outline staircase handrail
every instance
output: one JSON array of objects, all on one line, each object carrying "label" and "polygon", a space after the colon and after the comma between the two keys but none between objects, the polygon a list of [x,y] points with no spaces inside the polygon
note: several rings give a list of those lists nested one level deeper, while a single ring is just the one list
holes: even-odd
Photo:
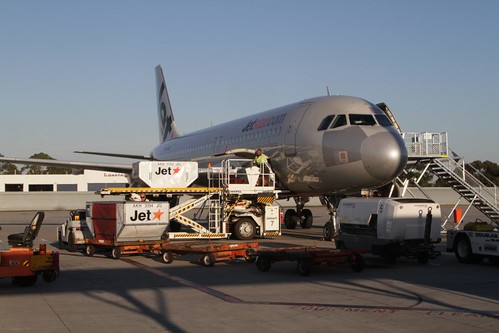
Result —
[{"label": "staircase handrail", "polygon": [[[461,157],[462,164],[457,162],[455,158],[447,158],[445,159],[437,159],[438,163],[445,167],[444,161],[448,162],[449,166],[446,168],[450,171],[457,177],[475,190],[475,187],[479,189],[478,193],[486,192],[490,197],[494,199],[494,202],[492,202],[487,198],[482,196],[484,200],[488,202],[491,205],[497,207],[498,200],[497,189],[498,187],[489,179],[478,170],[471,165],[465,162],[465,160]],[[485,178],[490,185],[491,186],[487,186],[470,172],[465,169],[470,168]],[[453,164],[454,169],[451,168],[451,164]],[[456,156],[460,156],[453,152],[452,152]],[[455,171],[457,169],[459,173]]]}]

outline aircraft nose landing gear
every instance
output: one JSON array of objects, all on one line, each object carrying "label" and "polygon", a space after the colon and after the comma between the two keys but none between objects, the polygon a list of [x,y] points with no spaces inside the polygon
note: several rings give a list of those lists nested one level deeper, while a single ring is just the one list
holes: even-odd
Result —
[{"label": "aircraft nose landing gear", "polygon": [[295,197],[296,206],[296,210],[294,209],[287,209],[284,216],[284,223],[287,229],[295,229],[299,222],[302,229],[310,229],[313,224],[313,215],[310,209],[304,209],[304,204],[310,200],[307,198]]}]

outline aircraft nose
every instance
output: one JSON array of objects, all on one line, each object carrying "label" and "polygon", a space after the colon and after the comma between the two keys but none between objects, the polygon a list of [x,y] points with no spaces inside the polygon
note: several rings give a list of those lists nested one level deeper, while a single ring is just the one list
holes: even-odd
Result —
[{"label": "aircraft nose", "polygon": [[379,181],[389,182],[401,173],[407,162],[408,155],[403,139],[397,134],[389,132],[383,132],[374,134],[368,137],[363,141],[361,149],[361,158],[366,171],[373,177]]}]

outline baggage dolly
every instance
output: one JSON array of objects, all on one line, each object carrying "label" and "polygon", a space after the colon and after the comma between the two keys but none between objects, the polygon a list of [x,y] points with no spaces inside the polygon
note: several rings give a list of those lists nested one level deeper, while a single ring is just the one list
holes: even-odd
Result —
[{"label": "baggage dolly", "polygon": [[331,267],[344,264],[350,265],[353,271],[360,272],[365,268],[364,260],[361,254],[367,252],[362,249],[332,249],[311,247],[299,246],[301,247],[279,248],[271,248],[262,250],[258,250],[256,254],[257,258],[256,263],[258,270],[265,272],[269,271],[273,263],[281,261],[297,261],[297,272],[303,276],[309,276],[314,266],[318,266],[324,263]]},{"label": "baggage dolly", "polygon": [[96,250],[111,250],[111,259],[119,260],[123,254],[124,255],[150,253],[162,254],[169,240],[149,241],[134,241],[124,242],[106,241],[91,239],[85,239],[86,243],[83,252],[83,254],[90,257],[93,256]]},{"label": "baggage dolly", "polygon": [[201,255],[201,263],[208,267],[213,266],[216,262],[220,262],[238,258],[243,258],[248,262],[254,262],[256,258],[256,253],[259,246],[259,242],[235,243],[215,244],[211,243],[207,244],[204,242],[193,242],[189,243],[179,243],[177,244],[171,243],[167,245],[161,256],[163,262],[169,264],[173,262],[175,256],[189,254]]}]

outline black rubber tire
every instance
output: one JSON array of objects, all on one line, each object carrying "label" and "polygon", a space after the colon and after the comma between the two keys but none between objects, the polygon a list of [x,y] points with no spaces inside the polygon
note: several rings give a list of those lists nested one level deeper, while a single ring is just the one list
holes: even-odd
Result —
[{"label": "black rubber tire", "polygon": [[256,261],[256,265],[259,271],[263,272],[267,272],[270,270],[271,266],[271,261],[269,257],[264,255],[265,256],[259,256]]},{"label": "black rubber tire", "polygon": [[483,257],[476,255],[474,255],[472,251],[471,244],[467,236],[462,235],[456,238],[454,245],[456,259],[461,263],[468,264],[477,264],[483,262]]},{"label": "black rubber tire", "polygon": [[113,247],[111,250],[111,258],[115,260],[119,260],[121,257],[121,251],[120,247]]},{"label": "black rubber tire", "polygon": [[172,263],[174,259],[174,255],[172,251],[163,251],[161,255],[161,260],[166,264],[170,264]]},{"label": "black rubber tire", "polygon": [[44,271],[42,274],[42,278],[45,282],[50,283],[54,281],[55,281],[58,276],[56,272],[54,270],[50,270],[48,271]]},{"label": "black rubber tire", "polygon": [[302,217],[300,221],[300,225],[302,228],[303,229],[309,229],[312,227],[313,223],[313,215],[310,209],[303,209],[301,213],[301,217]]},{"label": "black rubber tire", "polygon": [[326,222],[323,228],[323,236],[324,240],[328,241],[332,241],[333,239],[334,234],[334,230],[332,222],[328,221],[329,222]]},{"label": "black rubber tire", "polygon": [[256,226],[254,222],[251,218],[247,217],[244,217],[240,219],[234,224],[233,231],[235,238],[239,240],[250,240],[255,238],[256,232]]},{"label": "black rubber tire", "polygon": [[310,259],[306,258],[301,258],[303,259],[299,259],[297,263],[297,271],[300,275],[304,276],[308,276],[311,274],[312,268],[312,262]]},{"label": "black rubber tire", "polygon": [[58,231],[58,248],[61,250],[65,248],[65,247],[64,243],[62,239],[62,235],[61,231]]},{"label": "black rubber tire", "polygon": [[75,243],[75,239],[74,234],[71,230],[68,236],[68,240],[67,249],[69,252],[76,252],[77,250],[77,245]]},{"label": "black rubber tire", "polygon": [[87,244],[84,249],[83,254],[89,257],[92,257],[94,255],[95,251],[95,246],[91,244]]},{"label": "black rubber tire", "polygon": [[364,258],[359,254],[357,253],[353,254],[353,255],[351,267],[354,272],[359,272],[363,271],[365,267],[365,263]]},{"label": "black rubber tire", "polygon": [[216,259],[213,253],[209,253],[204,255],[201,257],[201,261],[205,267],[211,267],[215,265]]},{"label": "black rubber tire", "polygon": [[36,283],[37,279],[37,275],[35,274],[36,275],[24,276],[13,277],[12,280],[13,284],[22,287],[28,287],[32,286]]},{"label": "black rubber tire", "polygon": [[286,210],[284,218],[284,223],[287,229],[295,229],[298,223],[299,219],[299,217],[294,209],[290,209]]}]

